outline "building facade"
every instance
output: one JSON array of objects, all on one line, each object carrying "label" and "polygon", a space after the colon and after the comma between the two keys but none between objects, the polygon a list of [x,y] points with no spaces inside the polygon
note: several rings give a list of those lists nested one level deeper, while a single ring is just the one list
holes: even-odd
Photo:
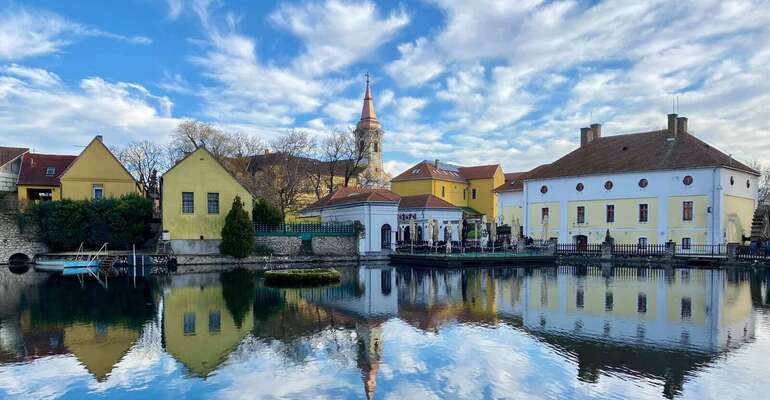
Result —
[{"label": "building facade", "polygon": [[140,194],[142,189],[136,180],[104,144],[102,136],[96,136],[62,173],[59,177],[62,198],[76,200],[96,200],[104,198],[117,197],[127,194]]},{"label": "building facade", "polygon": [[75,160],[76,156],[45,154],[27,153],[22,156],[21,166],[17,183],[17,193],[19,206],[23,208],[30,204],[45,201],[62,200],[60,177],[64,170]]},{"label": "building facade", "polygon": [[[463,209],[433,195],[423,195],[407,196],[401,197],[398,214],[399,227],[397,240],[402,241],[426,241],[431,234],[429,222],[434,220],[438,227],[438,241],[444,241],[448,238],[454,241],[460,240],[459,234],[462,226]],[[412,220],[415,224],[415,232],[410,232]],[[447,236],[447,227],[449,227],[449,236]]]},{"label": "building facade", "polygon": [[505,182],[504,174],[499,164],[481,166],[461,167],[437,161],[432,162],[425,160],[408,169],[391,180],[391,190],[402,196],[426,195],[430,194],[448,202],[453,205],[464,209],[466,215],[479,217],[485,215],[490,219],[498,216],[498,197],[495,190]]},{"label": "building facade", "polygon": [[368,181],[379,182],[387,182],[387,175],[384,170],[382,153],[384,132],[381,124],[378,120],[375,112],[373,96],[372,95],[368,76],[367,75],[365,94],[363,101],[363,105],[360,119],[354,131],[357,144],[358,151],[362,153],[365,168],[362,173]]},{"label": "building facade", "polygon": [[582,244],[603,242],[608,229],[617,243],[659,244],[672,241],[686,249],[693,245],[708,244],[741,243],[750,233],[752,216],[757,203],[758,172],[687,133],[687,119],[671,113],[666,130],[601,137],[601,126],[597,124],[581,129],[581,147],[550,164],[532,171],[523,181],[524,233],[534,238],[556,238],[560,241]]},{"label": "building facade", "polygon": [[21,166],[22,156],[28,152],[28,148],[0,147],[0,193],[15,192]]},{"label": "building facade", "polygon": [[226,217],[236,196],[240,197],[246,211],[250,216],[253,208],[253,199],[251,193],[236,180],[214,157],[207,149],[200,147],[179,162],[161,177],[161,201],[163,230],[168,232],[173,250],[179,254],[217,254]]}]

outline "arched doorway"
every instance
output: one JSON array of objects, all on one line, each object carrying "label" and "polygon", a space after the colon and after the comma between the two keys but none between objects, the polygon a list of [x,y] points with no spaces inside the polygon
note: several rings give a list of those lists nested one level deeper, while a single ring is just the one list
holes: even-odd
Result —
[{"label": "arched doorway", "polygon": [[390,250],[391,248],[391,228],[389,224],[384,224],[381,228],[381,249],[384,250]]},{"label": "arched doorway", "polygon": [[583,235],[576,235],[574,238],[574,242],[576,246],[576,250],[579,251],[586,251],[588,246],[588,240],[587,236]]},{"label": "arched doorway", "polygon": [[408,227],[408,226],[404,228],[402,239],[404,242],[408,242],[411,240],[411,236],[410,227]]},{"label": "arched doorway", "polygon": [[423,231],[422,226],[418,226],[416,230],[417,230],[417,242],[422,242],[423,240]]}]

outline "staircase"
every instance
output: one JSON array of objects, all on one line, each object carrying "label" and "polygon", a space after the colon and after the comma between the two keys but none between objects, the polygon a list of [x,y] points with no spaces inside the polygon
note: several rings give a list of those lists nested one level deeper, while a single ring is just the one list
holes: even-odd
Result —
[{"label": "staircase", "polygon": [[760,205],[755,211],[752,221],[751,230],[751,242],[762,242],[770,240],[770,238],[766,237],[763,233],[767,230],[765,227],[766,216],[770,213],[770,205]]}]

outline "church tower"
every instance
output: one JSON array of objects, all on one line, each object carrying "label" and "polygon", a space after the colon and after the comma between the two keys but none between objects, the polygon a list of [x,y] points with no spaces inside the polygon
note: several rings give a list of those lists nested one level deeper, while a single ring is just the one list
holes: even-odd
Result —
[{"label": "church tower", "polygon": [[361,117],[355,129],[355,135],[358,145],[358,150],[366,166],[365,174],[370,178],[381,180],[387,180],[383,167],[382,153],[383,149],[382,145],[384,132],[376,116],[373,99],[370,86],[369,76],[367,73],[366,78],[366,86]]}]

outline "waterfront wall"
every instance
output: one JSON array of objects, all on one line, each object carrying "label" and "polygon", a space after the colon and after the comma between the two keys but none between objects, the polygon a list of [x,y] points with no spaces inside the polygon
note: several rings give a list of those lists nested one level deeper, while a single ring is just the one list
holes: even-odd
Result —
[{"label": "waterfront wall", "polygon": [[177,255],[178,267],[176,273],[218,272],[240,268],[257,271],[271,269],[325,267],[355,266],[358,262],[358,256],[319,256],[315,255],[309,256],[253,256],[242,259],[237,259],[228,256],[212,255]]},{"label": "waterfront wall", "polygon": [[301,237],[295,236],[258,236],[255,240],[257,245],[265,246],[271,249],[274,255],[297,255],[301,253],[302,241]]},{"label": "waterfront wall", "polygon": [[38,227],[29,221],[20,226],[16,211],[0,211],[0,264],[7,264],[11,256],[18,253],[26,255],[31,260],[36,254],[45,253],[48,249],[43,243],[38,241],[37,236],[37,231]]},{"label": "waterfront wall", "polygon": [[[255,240],[256,244],[270,248],[273,256],[354,256],[358,255],[356,238],[352,236],[315,236],[309,241],[304,242],[300,236],[258,236]],[[209,240],[172,240],[172,246],[179,259],[184,258],[196,257],[203,260],[210,258],[220,258],[218,246],[221,241]]]}]

